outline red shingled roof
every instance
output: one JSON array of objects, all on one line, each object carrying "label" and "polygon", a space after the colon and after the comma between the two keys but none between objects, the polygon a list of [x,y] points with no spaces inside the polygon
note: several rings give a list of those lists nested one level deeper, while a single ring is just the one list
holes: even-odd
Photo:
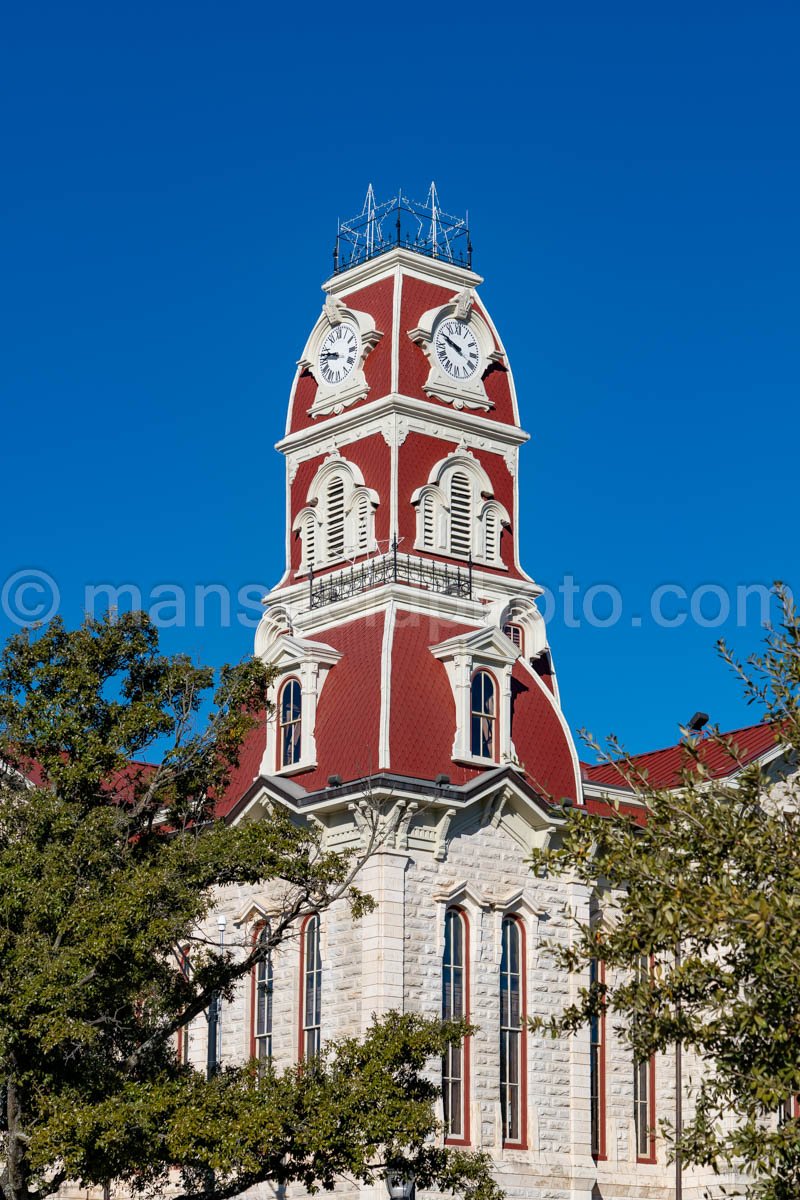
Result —
[{"label": "red shingled roof", "polygon": [[[700,758],[712,778],[722,778],[733,774],[743,766],[760,757],[775,746],[778,739],[772,725],[760,723],[727,732],[724,736],[732,741],[737,749],[737,757],[733,756],[714,739],[706,738],[700,742]],[[683,746],[679,743],[663,749],[630,756],[635,768],[646,776],[650,786],[661,788],[676,786],[680,783],[680,773],[690,764]],[[627,786],[619,766],[614,763],[594,765],[581,763],[584,782],[620,788]]]}]

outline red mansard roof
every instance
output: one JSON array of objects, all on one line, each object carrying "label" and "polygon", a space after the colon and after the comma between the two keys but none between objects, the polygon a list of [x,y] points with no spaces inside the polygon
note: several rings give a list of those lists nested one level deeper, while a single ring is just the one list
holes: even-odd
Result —
[{"label": "red mansard roof", "polygon": [[[761,723],[727,732],[724,736],[732,741],[738,749],[738,757],[733,756],[714,740],[708,738],[700,742],[700,759],[713,778],[723,778],[734,774],[742,767],[754,761],[775,747],[779,739],[772,725]],[[676,787],[680,782],[681,770],[691,764],[682,745],[678,744],[663,749],[630,756],[636,770],[646,775],[649,785],[658,788]],[[603,786],[624,788],[628,786],[620,767],[613,763],[593,765],[581,763],[583,778],[587,783]]]},{"label": "red mansard roof", "polygon": [[[325,629],[318,639],[343,653],[325,681],[317,707],[315,733],[317,766],[290,775],[292,785],[309,794],[325,789],[330,775],[337,775],[346,783],[385,771],[422,782],[434,782],[438,775],[447,775],[455,786],[466,784],[498,765],[488,761],[484,767],[452,760],[456,720],[454,697],[445,666],[432,655],[430,648],[448,638],[473,632],[475,627],[461,625],[439,616],[397,609],[392,629],[385,629],[383,611]],[[543,799],[558,802],[566,797],[578,803],[580,782],[571,737],[551,691],[535,672],[520,661],[513,667],[511,736],[524,778]],[[259,774],[266,740],[263,721],[249,736],[217,812],[221,817],[233,810]],[[270,764],[263,774],[275,773]]]}]

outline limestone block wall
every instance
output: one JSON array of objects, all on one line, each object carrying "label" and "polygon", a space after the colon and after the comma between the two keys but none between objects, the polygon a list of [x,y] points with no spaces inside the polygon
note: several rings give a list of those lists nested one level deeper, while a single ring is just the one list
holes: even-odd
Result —
[{"label": "limestone block wall", "polygon": [[[503,916],[514,912],[525,931],[527,1013],[544,1017],[559,1013],[580,986],[557,967],[547,951],[548,942],[568,943],[575,918],[588,919],[589,897],[585,889],[569,881],[535,876],[527,864],[528,854],[512,825],[466,817],[453,823],[444,851],[385,848],[368,860],[358,885],[376,900],[375,910],[356,922],[342,902],[321,916],[323,1041],[365,1031],[373,1015],[395,1009],[440,1016],[445,913],[450,904],[462,908],[469,922],[470,1018],[477,1028],[469,1047],[471,1081],[469,1103],[470,1145],[493,1155],[499,1180],[511,1198],[531,1200],[669,1200],[674,1196],[674,1168],[667,1164],[662,1137],[656,1137],[655,1162],[637,1162],[633,1112],[633,1062],[612,1015],[606,1020],[606,1157],[596,1164],[591,1155],[588,1032],[567,1040],[527,1034],[525,1149],[509,1149],[502,1146],[499,1095],[499,975]],[[301,1008],[299,930],[274,954],[273,1053],[279,1069],[298,1060]],[[226,915],[226,943],[243,955],[270,897],[253,889],[230,888],[220,895],[218,908],[208,921],[207,937],[215,939],[217,913]],[[249,1056],[251,1043],[251,984],[243,980],[232,1002],[222,1007],[222,1062],[239,1062]],[[655,1065],[656,1120],[674,1117],[675,1056],[658,1056]],[[200,1070],[206,1065],[207,1025],[198,1017],[190,1034],[191,1059]],[[684,1200],[700,1200],[707,1179],[685,1175]],[[361,1190],[342,1188],[341,1197],[359,1194],[362,1200],[386,1200],[381,1186]]]}]

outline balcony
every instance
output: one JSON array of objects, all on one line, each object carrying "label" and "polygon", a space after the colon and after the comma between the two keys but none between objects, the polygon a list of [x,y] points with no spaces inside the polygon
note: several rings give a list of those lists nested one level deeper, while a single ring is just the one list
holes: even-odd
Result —
[{"label": "balcony", "polygon": [[309,574],[309,608],[314,610],[391,583],[398,583],[440,594],[472,600],[472,579],[473,571],[471,559],[462,566],[445,564],[411,555],[399,555],[395,547],[387,554],[329,573],[317,579],[312,570]]}]

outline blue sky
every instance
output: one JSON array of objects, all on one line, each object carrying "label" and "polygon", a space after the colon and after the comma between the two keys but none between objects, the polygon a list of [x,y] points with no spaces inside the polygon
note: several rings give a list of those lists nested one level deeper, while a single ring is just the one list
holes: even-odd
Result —
[{"label": "blue sky", "polygon": [[[745,654],[760,642],[757,603],[737,622],[736,588],[780,578],[797,585],[798,287],[798,8],[792,4],[469,4],[428,7],[234,4],[86,5],[17,5],[6,11],[0,57],[0,98],[4,119],[0,293],[4,522],[2,581],[34,569],[55,579],[67,621],[80,620],[86,584],[132,582],[148,602],[159,585],[179,585],[190,598],[186,624],[163,632],[164,645],[216,663],[248,653],[253,631],[210,605],[201,625],[191,611],[197,585],[269,586],[282,569],[283,472],[272,445],[281,434],[293,368],[320,304],[338,217],[356,213],[370,180],[381,198],[401,187],[420,199],[435,178],[445,209],[470,212],[476,267],[486,278],[483,292],[511,357],[525,426],[534,436],[522,459],[521,545],[527,570],[556,592],[567,576],[578,586],[578,617],[593,584],[617,588],[624,615],[608,629],[556,610],[550,631],[567,715],[573,726],[618,733],[635,750],[668,744],[696,708],[729,727],[754,719],[713,647],[721,633]],[[684,588],[684,624],[662,629],[649,616],[650,595],[665,583]],[[722,590],[706,596],[692,619],[690,598],[706,585]],[[730,597],[732,616],[716,626],[720,593]],[[15,628],[6,611],[0,633]]]}]

